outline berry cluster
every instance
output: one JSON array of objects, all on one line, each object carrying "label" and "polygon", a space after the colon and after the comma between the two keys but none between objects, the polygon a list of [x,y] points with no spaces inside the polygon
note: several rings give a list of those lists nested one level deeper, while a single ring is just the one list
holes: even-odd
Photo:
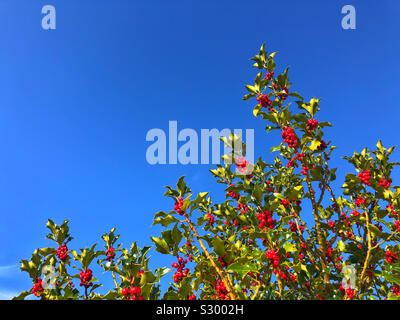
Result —
[{"label": "berry cluster", "polygon": [[307,132],[310,136],[311,135],[313,131],[318,125],[318,121],[316,119],[312,118],[313,119],[309,119],[307,123]]},{"label": "berry cluster", "polygon": [[307,244],[304,242],[301,243],[301,248],[299,254],[299,259],[302,260],[304,259],[304,253],[303,249],[307,249]]},{"label": "berry cluster", "polygon": [[178,263],[172,263],[172,267],[177,269],[177,270],[173,277],[174,282],[177,283],[181,281],[183,279],[181,278],[187,277],[189,270],[188,268],[184,269],[186,264],[187,264],[187,260],[182,258],[183,257],[178,257]]},{"label": "berry cluster", "polygon": [[267,72],[265,79],[269,81],[270,80],[272,79],[274,75],[274,71],[270,71],[272,72]]},{"label": "berry cluster", "polygon": [[[284,86],[281,91],[282,92],[278,93],[279,98],[284,101],[288,96],[289,91],[287,87],[285,86]],[[280,91],[280,88],[278,84],[277,83],[273,83],[272,86],[273,89],[277,91]]]},{"label": "berry cluster", "polygon": [[221,280],[217,280],[217,283],[214,283],[214,288],[217,292],[217,295],[213,295],[214,299],[225,300],[230,300],[228,293],[228,291],[225,286],[223,282]]},{"label": "berry cluster", "polygon": [[106,250],[105,255],[106,253],[107,259],[108,261],[112,261],[114,258],[116,254],[115,251],[116,250],[112,247],[110,247],[110,248]]},{"label": "berry cluster", "polygon": [[43,291],[45,289],[42,286],[42,279],[38,278],[40,279],[37,279],[37,281],[33,286],[31,290],[32,293],[37,297],[39,297],[39,293]]},{"label": "berry cluster", "polygon": [[182,197],[179,197],[177,202],[175,202],[174,209],[175,211],[181,215],[185,214],[184,213],[182,209],[183,205],[183,201]]},{"label": "berry cluster", "polygon": [[297,224],[295,222],[289,221],[290,229],[291,232],[296,232],[298,231],[303,232],[304,228],[305,227],[299,224],[297,228]]},{"label": "berry cluster", "polygon": [[301,169],[300,173],[306,176],[308,173],[310,169],[310,167],[306,166],[302,166],[302,171]]},{"label": "berry cluster", "polygon": [[394,209],[394,207],[392,204],[386,207],[386,208],[389,212],[390,214],[395,216],[398,215],[398,211],[397,213]]},{"label": "berry cluster", "polygon": [[355,201],[356,206],[359,207],[363,204],[365,203],[366,205],[365,199],[362,197],[358,197]]},{"label": "berry cluster", "polygon": [[223,257],[219,256],[218,255],[218,259],[222,267],[226,267],[227,265],[227,263],[224,258],[226,257],[226,253]]},{"label": "berry cluster", "polygon": [[393,263],[399,259],[398,255],[394,254],[390,249],[385,252],[385,258],[388,263]]},{"label": "berry cluster", "polygon": [[[327,145],[325,141],[323,140],[319,141],[322,143],[318,146],[317,150],[319,151],[322,151],[326,149],[327,147]],[[329,160],[329,157],[326,159]]]},{"label": "berry cluster", "polygon": [[247,175],[248,178],[250,178],[253,176],[249,173],[251,173],[251,169],[249,165],[250,164],[248,160],[247,160],[243,157],[238,157],[237,159],[236,157],[235,163],[240,173],[244,175]]},{"label": "berry cluster", "polygon": [[64,262],[65,261],[66,261],[68,257],[67,252],[68,254],[68,249],[65,242],[64,244],[63,242],[62,246],[59,246],[56,254],[59,259]]},{"label": "berry cluster", "polygon": [[297,160],[302,161],[302,160],[304,156],[304,154],[302,153],[296,152],[296,155],[290,160],[289,161],[287,165],[288,169],[290,167],[294,167],[295,163]]},{"label": "berry cluster", "polygon": [[394,285],[392,289],[392,295],[399,296],[400,296],[400,286],[396,285]]},{"label": "berry cluster", "polygon": [[339,283],[339,290],[343,295],[347,295],[348,299],[352,300],[354,296],[354,291],[350,286],[346,289],[345,290],[341,283],[340,285]]},{"label": "berry cluster", "polygon": [[286,209],[288,205],[289,205],[290,201],[286,199],[282,199],[281,202],[282,206],[283,205]]},{"label": "berry cluster", "polygon": [[[234,199],[238,199],[240,198],[240,194],[237,194],[232,191],[228,191],[228,196],[234,198]],[[235,186],[235,184],[231,184],[228,186],[233,187]]]},{"label": "berry cluster", "polygon": [[84,271],[80,272],[80,277],[81,283],[80,281],[80,286],[85,286],[83,287],[88,288],[92,286],[94,284],[91,282],[92,278],[92,271],[91,269],[87,269]]},{"label": "berry cluster", "polygon": [[329,242],[327,240],[326,245],[326,250],[325,255],[328,261],[328,262],[332,262],[332,257],[333,251],[332,247],[331,247]]},{"label": "berry cluster", "polygon": [[354,295],[354,290],[349,287],[349,288],[346,289],[346,293],[348,298],[351,300],[353,299]]},{"label": "berry cluster", "polygon": [[358,174],[359,179],[360,177],[361,182],[369,186],[371,185],[370,181],[369,181],[371,177],[370,172],[370,170],[366,170],[361,172]]},{"label": "berry cluster", "polygon": [[245,203],[238,203],[237,207],[238,209],[240,214],[244,214],[247,213],[249,208],[248,207]]},{"label": "berry cluster", "polygon": [[387,189],[390,188],[392,180],[392,179],[389,178],[389,179],[382,178],[378,183],[378,185],[383,187]]},{"label": "berry cluster", "polygon": [[207,222],[208,220],[207,224],[213,225],[215,221],[214,217],[211,213],[207,213]]},{"label": "berry cluster", "polygon": [[298,143],[296,134],[295,134],[294,130],[290,127],[286,127],[282,132],[282,138],[284,139],[284,143],[288,143],[288,146],[295,149],[297,148],[297,143]]},{"label": "berry cluster", "polygon": [[122,295],[129,300],[143,300],[143,298],[141,295],[141,289],[142,288],[133,286],[131,289],[127,288],[123,288],[122,291]]},{"label": "berry cluster", "polygon": [[265,229],[265,226],[271,229],[273,229],[274,226],[276,222],[277,221],[273,219],[272,216],[271,212],[268,210],[264,210],[266,211],[257,214],[257,217],[260,223],[259,224],[259,228],[261,229]]},{"label": "berry cluster", "polygon": [[282,92],[278,94],[279,98],[284,101],[285,100],[287,99],[289,91],[287,87],[285,85],[282,89]]},{"label": "berry cluster", "polygon": [[267,95],[259,94],[257,97],[257,99],[263,108],[268,108],[269,111],[273,111],[273,108],[271,106],[272,102]]},{"label": "berry cluster", "polygon": [[272,264],[274,269],[277,269],[279,266],[279,259],[280,259],[276,251],[272,249],[266,252],[266,256],[270,261],[271,259]]},{"label": "berry cluster", "polygon": [[300,205],[301,204],[301,200],[294,199],[292,200],[287,199],[283,199],[282,198],[281,203],[284,207],[285,208],[287,208],[290,203],[293,202],[295,206],[296,205]]}]

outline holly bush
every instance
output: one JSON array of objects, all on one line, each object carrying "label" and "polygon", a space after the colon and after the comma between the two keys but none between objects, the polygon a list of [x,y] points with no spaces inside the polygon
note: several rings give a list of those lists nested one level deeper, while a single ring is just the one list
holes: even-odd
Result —
[{"label": "holly bush", "polygon": [[[400,221],[398,212],[400,204],[400,187],[392,185],[391,172],[396,164],[388,160],[395,148],[385,148],[379,140],[374,150],[366,149],[345,158],[355,169],[346,175],[340,194],[332,189],[331,184],[336,178],[336,168],[329,167],[330,157],[336,147],[324,139],[324,128],[332,125],[328,122],[319,121],[320,99],[305,100],[300,94],[292,91],[287,69],[276,77],[275,53],[267,54],[264,44],[252,60],[258,72],[253,85],[246,85],[247,93],[243,100],[255,98],[257,102],[252,113],[267,122],[266,131],[281,131],[282,142],[270,151],[278,153],[271,164],[259,158],[254,165],[244,158],[246,147],[240,137],[233,134],[221,139],[230,152],[223,156],[224,164],[210,170],[217,182],[225,187],[225,201],[215,204],[207,191],[194,195],[181,176],[174,188],[167,185],[165,195],[172,200],[171,210],[156,212],[153,225],[161,225],[165,230],[157,237],[150,237],[157,251],[176,258],[171,268],[149,269],[147,254],[150,247],[139,248],[135,242],[129,249],[122,248],[114,229],[103,235],[104,250],[96,249],[96,245],[76,251],[67,248],[71,239],[67,220],[58,226],[50,219],[47,224],[49,231],[47,238],[55,242],[54,246],[35,250],[30,260],[21,260],[21,270],[28,273],[34,286],[14,299],[23,299],[32,294],[43,299],[118,299],[122,300],[161,299],[188,300],[197,299],[225,300],[246,299],[257,300],[266,299],[400,299]],[[95,292],[101,285],[91,269],[94,261],[113,279],[114,285],[105,295]],[[159,281],[168,274],[172,275],[170,286],[161,292]],[[79,288],[73,285],[75,278],[80,282]],[[297,108],[289,107],[292,101]]]}]

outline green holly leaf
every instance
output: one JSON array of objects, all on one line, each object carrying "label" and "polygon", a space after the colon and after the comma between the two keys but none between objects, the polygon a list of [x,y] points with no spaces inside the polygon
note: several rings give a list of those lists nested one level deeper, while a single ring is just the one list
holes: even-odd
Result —
[{"label": "green holly leaf", "polygon": [[258,270],[256,264],[252,263],[238,263],[238,262],[230,265],[227,269],[228,272],[235,272],[239,274],[240,278],[242,278],[248,274],[250,272],[257,272]]},{"label": "green holly leaf", "polygon": [[218,256],[223,257],[226,253],[224,245],[224,240],[218,237],[215,237],[212,241],[212,246],[213,244],[214,251]]},{"label": "green holly leaf", "polygon": [[153,237],[151,237],[152,242],[155,243],[156,247],[156,251],[157,251],[163,254],[171,254],[170,249],[167,243],[164,239]]}]

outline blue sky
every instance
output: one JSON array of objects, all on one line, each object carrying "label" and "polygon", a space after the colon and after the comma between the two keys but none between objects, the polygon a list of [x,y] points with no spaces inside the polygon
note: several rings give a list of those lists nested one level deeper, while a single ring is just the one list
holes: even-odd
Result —
[{"label": "blue sky", "polygon": [[[186,175],[193,192],[212,191],[218,200],[223,196],[221,186],[216,186],[207,165],[149,165],[144,155],[150,143],[145,141],[146,133],[153,128],[167,129],[169,120],[178,120],[178,129],[192,128],[199,132],[203,128],[255,129],[255,157],[262,155],[268,161],[270,147],[279,144],[279,134],[264,134],[265,123],[251,115],[254,101],[246,102],[240,100],[245,92],[243,85],[252,81],[256,75],[248,59],[257,52],[262,42],[266,42],[268,51],[279,51],[276,60],[280,70],[289,65],[293,89],[308,99],[314,96],[322,98],[319,120],[332,122],[334,127],[327,130],[328,137],[339,147],[332,158],[333,165],[338,167],[338,187],[349,167],[340,157],[367,147],[374,147],[379,138],[388,146],[398,144],[397,124],[400,113],[397,101],[399,89],[399,59],[400,1],[209,1],[135,1],[121,0],[71,1],[0,0],[1,69],[0,74],[0,213],[0,300],[31,286],[28,276],[17,271],[18,260],[29,257],[34,248],[50,245],[45,238],[47,217],[59,222],[70,218],[72,234],[75,238],[71,246],[79,248],[100,240],[100,235],[115,226],[122,235],[121,241],[127,245],[136,239],[141,246],[150,244],[149,235],[159,233],[159,228],[150,228],[154,212],[172,209],[173,203],[162,197],[165,185],[173,185],[181,175]],[[41,27],[41,7],[47,4],[55,5],[58,29],[45,31]],[[357,13],[357,30],[341,29],[341,8],[348,3],[354,5]],[[153,252],[153,265],[169,265],[171,260]],[[398,151],[393,157],[399,159]]]}]

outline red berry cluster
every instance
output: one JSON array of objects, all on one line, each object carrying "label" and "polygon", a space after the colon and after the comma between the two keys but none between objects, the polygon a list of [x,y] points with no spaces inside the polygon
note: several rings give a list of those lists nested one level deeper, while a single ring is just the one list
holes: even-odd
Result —
[{"label": "red berry cluster", "polygon": [[390,186],[392,181],[393,180],[389,178],[389,179],[382,178],[378,183],[378,185],[383,187],[387,189],[391,187]]},{"label": "red berry cluster", "polygon": [[398,285],[394,285],[392,289],[392,294],[398,296],[400,296],[400,286]]},{"label": "red berry cluster", "polygon": [[304,259],[304,253],[303,249],[307,249],[307,244],[304,242],[301,243],[301,248],[299,254],[299,259],[302,260]]},{"label": "red berry cluster", "polygon": [[371,177],[370,172],[370,170],[366,170],[361,172],[358,174],[359,179],[360,177],[361,182],[369,186],[371,185],[370,181],[369,181]]},{"label": "red berry cluster", "polygon": [[300,230],[300,232],[303,232],[304,228],[305,227],[299,224],[298,228],[297,225],[295,222],[289,221],[290,229],[291,232],[296,232]]},{"label": "red berry cluster", "polygon": [[40,279],[37,279],[37,281],[33,286],[31,290],[32,293],[37,297],[39,297],[39,293],[43,291],[45,289],[42,286],[42,279],[38,278]]},{"label": "red berry cluster", "polygon": [[394,223],[394,225],[396,229],[397,233],[398,232],[400,231],[400,221],[396,220]]},{"label": "red berry cluster", "polygon": [[[232,191],[228,191],[228,196],[234,198],[234,199],[238,199],[240,198],[240,194],[237,194]],[[228,186],[233,187],[235,186],[235,184],[231,184]]]},{"label": "red berry cluster", "polygon": [[56,254],[61,261],[66,261],[68,257],[67,252],[68,254],[68,249],[65,242],[64,244],[63,242],[62,246],[59,246]]},{"label": "red berry cluster", "polygon": [[335,266],[339,273],[343,272],[342,271],[342,267],[341,267],[343,260],[343,256],[339,256],[341,257],[336,257],[334,261]]},{"label": "red berry cluster", "polygon": [[265,79],[269,81],[270,80],[272,79],[274,75],[274,71],[270,71],[272,72],[268,72],[266,75]]},{"label": "red berry cluster", "polygon": [[332,257],[333,251],[332,247],[331,247],[329,242],[327,240],[326,245],[326,250],[325,255],[328,261],[328,262],[332,262]]},{"label": "red berry cluster", "polygon": [[243,203],[239,203],[237,207],[238,209],[240,214],[244,214],[247,213],[249,208],[248,208],[247,204]]},{"label": "red berry cluster", "polygon": [[394,207],[392,204],[386,207],[386,208],[389,212],[390,214],[395,216],[398,215],[398,211],[397,213],[394,209]]},{"label": "red berry cluster", "polygon": [[349,287],[349,288],[346,289],[346,293],[348,298],[351,300],[353,299],[354,295],[354,290]]},{"label": "red berry cluster", "polygon": [[273,111],[273,108],[271,106],[272,102],[267,95],[261,94],[260,93],[257,97],[257,99],[263,108],[268,108],[269,111]]},{"label": "red berry cluster", "polygon": [[210,225],[214,224],[215,220],[213,215],[211,213],[207,213],[207,220],[208,220],[207,224],[212,224]]},{"label": "red berry cluster", "polygon": [[364,198],[362,197],[358,197],[355,201],[356,206],[359,207],[363,204],[366,203]]},{"label": "red berry cluster", "polygon": [[243,157],[237,157],[235,163],[240,173],[244,175],[247,175],[248,178],[252,178],[251,172],[249,165],[249,161],[247,160]]},{"label": "red berry cluster", "polygon": [[294,131],[291,127],[286,127],[282,132],[282,138],[284,139],[284,143],[288,143],[288,146],[296,149],[298,141],[297,142],[297,137]]},{"label": "red berry cluster", "polygon": [[182,197],[179,197],[177,202],[175,202],[174,209],[175,211],[181,215],[183,215],[183,213],[184,213],[182,209],[183,205],[183,201]]},{"label": "red berry cluster", "polygon": [[385,258],[388,263],[393,263],[399,259],[398,255],[394,254],[390,249],[385,252]]},{"label": "red berry cluster", "polygon": [[307,133],[311,135],[313,130],[318,126],[318,121],[316,119],[312,118],[313,119],[309,119],[307,123]]},{"label": "red berry cluster", "polygon": [[289,91],[287,87],[285,85],[282,89],[283,92],[279,93],[278,95],[281,100],[286,100],[288,96]]},{"label": "red berry cluster", "polygon": [[292,200],[286,199],[282,199],[281,202],[281,204],[285,207],[283,208],[287,208],[291,201],[292,202],[295,204],[293,205],[300,205],[301,203],[301,201],[299,200],[294,199]]},{"label": "red berry cluster", "polygon": [[184,269],[186,264],[187,264],[187,260],[182,258],[183,257],[178,257],[178,263],[172,263],[172,267],[177,269],[177,272],[174,274],[173,279],[175,283],[181,282],[182,278],[187,277],[189,270],[188,268]]},{"label": "red berry cluster", "polygon": [[292,158],[294,159],[289,160],[288,164],[287,165],[288,169],[290,167],[294,167],[295,163],[297,160],[301,161],[303,159],[304,155],[303,153],[296,152],[296,155]]},{"label": "red berry cluster", "polygon": [[214,288],[217,292],[217,295],[213,295],[214,299],[224,300],[228,300],[230,299],[228,294],[228,290],[226,288],[224,284],[221,280],[217,280],[217,283],[214,283]]},{"label": "red berry cluster", "polygon": [[227,263],[224,258],[226,257],[226,253],[223,257],[219,256],[218,255],[218,259],[222,267],[226,267],[227,265]]},{"label": "red berry cluster", "polygon": [[80,286],[85,286],[83,287],[88,288],[92,286],[94,284],[91,282],[92,278],[92,271],[91,269],[87,269],[84,271],[80,272],[80,279],[81,281]]},{"label": "red berry cluster", "polygon": [[277,253],[274,249],[272,249],[266,252],[266,256],[270,261],[271,259],[272,264],[274,269],[277,269],[279,266],[279,259],[280,259]]},{"label": "red berry cluster", "polygon": [[123,288],[122,291],[122,295],[128,300],[143,300],[143,298],[141,295],[141,289],[142,288],[133,286],[131,289],[127,288]]},{"label": "red berry cluster", "polygon": [[112,261],[114,258],[116,254],[115,251],[116,250],[112,247],[110,247],[110,248],[106,250],[105,255],[106,253],[107,259],[108,261]]},{"label": "red berry cluster", "polygon": [[274,226],[276,222],[277,221],[273,219],[272,216],[271,212],[268,210],[264,210],[266,211],[257,214],[257,217],[260,223],[259,224],[259,228],[264,230],[265,226],[271,229],[273,229]]},{"label": "red berry cluster", "polygon": [[189,300],[196,300],[196,295],[193,294],[189,296],[188,299]]},{"label": "red berry cluster", "polygon": [[[318,151],[322,151],[326,149],[327,147],[327,145],[325,141],[323,140],[321,140],[321,144],[319,145],[317,149]],[[329,156],[327,159],[329,160]]]},{"label": "red berry cluster", "polygon": [[282,206],[283,205],[286,209],[288,205],[289,205],[290,201],[286,199],[282,199],[281,202]]},{"label": "red berry cluster", "polygon": [[[288,98],[288,93],[289,91],[287,87],[285,86],[284,86],[281,91],[284,91],[279,93],[278,94],[279,98],[282,100],[286,100],[287,96]],[[277,83],[273,83],[275,84],[272,84],[272,88],[277,91],[280,91],[280,87],[279,86]]]},{"label": "red berry cluster", "polygon": [[301,174],[306,175],[307,175],[310,169],[310,167],[306,166],[302,166],[302,170],[300,172]]}]

